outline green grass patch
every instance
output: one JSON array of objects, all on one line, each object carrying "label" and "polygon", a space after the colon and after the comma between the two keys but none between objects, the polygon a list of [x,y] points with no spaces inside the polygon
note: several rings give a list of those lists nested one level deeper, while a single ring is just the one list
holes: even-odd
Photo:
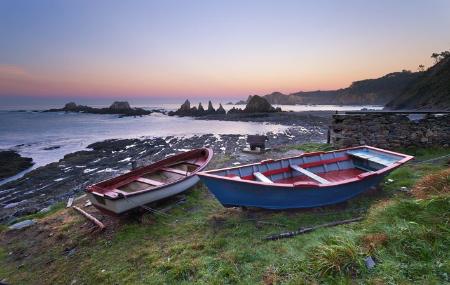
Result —
[{"label": "green grass patch", "polygon": [[313,143],[304,143],[306,144],[295,145],[288,148],[293,149],[301,150],[305,152],[309,152],[326,151],[330,151],[334,149],[331,144]]}]

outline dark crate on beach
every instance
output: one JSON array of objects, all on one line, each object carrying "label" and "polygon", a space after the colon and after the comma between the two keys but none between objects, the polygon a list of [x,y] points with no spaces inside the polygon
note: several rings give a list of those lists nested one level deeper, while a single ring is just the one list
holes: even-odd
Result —
[{"label": "dark crate on beach", "polygon": [[247,139],[247,143],[250,145],[250,149],[252,150],[256,150],[256,148],[260,148],[262,150],[266,149],[265,148],[265,143],[268,139],[268,137],[267,136],[259,135],[248,135]]}]

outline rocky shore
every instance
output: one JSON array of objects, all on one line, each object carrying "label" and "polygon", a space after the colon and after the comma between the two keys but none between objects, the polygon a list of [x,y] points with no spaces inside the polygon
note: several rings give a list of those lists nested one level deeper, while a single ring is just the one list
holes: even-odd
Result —
[{"label": "rocky shore", "polygon": [[[243,153],[242,149],[246,146],[246,135],[206,135],[183,138],[169,136],[160,138],[109,140],[95,143],[88,146],[88,150],[80,151],[67,155],[61,160],[36,169],[28,173],[24,177],[0,186],[0,223],[9,223],[21,216],[47,210],[46,208],[58,202],[65,201],[70,197],[81,195],[87,185],[112,177],[130,170],[134,166],[141,166],[161,159],[169,155],[186,150],[205,146],[214,149],[215,156],[209,167],[223,166],[220,161],[232,161],[232,163],[245,163],[262,160],[263,156]],[[292,127],[282,133],[266,133],[269,138],[267,146],[274,149],[266,155],[272,157],[286,156],[286,146],[310,142],[324,142],[326,138],[326,127],[317,126],[310,129],[302,127]]]},{"label": "rocky shore", "polygon": [[14,151],[8,150],[6,151],[0,151],[0,179],[2,179],[13,176],[17,174],[22,171],[26,170],[34,164],[31,158],[23,157]]},{"label": "rocky shore", "polygon": [[83,105],[78,105],[73,102],[67,103],[63,108],[46,110],[45,112],[76,112],[81,113],[102,114],[117,114],[123,116],[139,116],[148,115],[155,112],[163,112],[160,110],[147,110],[140,108],[132,108],[128,102],[124,101],[116,101],[111,104],[111,106],[107,108],[96,108]]}]

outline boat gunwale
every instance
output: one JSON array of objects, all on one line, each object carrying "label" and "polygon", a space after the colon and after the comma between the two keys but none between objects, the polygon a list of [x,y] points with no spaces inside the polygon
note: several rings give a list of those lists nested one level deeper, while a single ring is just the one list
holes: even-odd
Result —
[{"label": "boat gunwale", "polygon": [[[89,186],[87,186],[85,191],[94,195],[99,196],[105,199],[116,200],[153,191],[157,191],[172,185],[179,183],[196,175],[205,168],[213,157],[213,150],[210,148],[198,148],[186,152],[182,152],[167,157],[163,159],[137,169],[128,172],[119,176],[101,181]],[[158,186],[147,189],[139,190],[140,191],[126,192],[115,188],[107,189],[104,187],[99,186],[99,184],[111,182],[117,179],[119,182],[121,177],[130,175],[134,172],[141,173],[125,178],[131,182],[147,173],[146,170],[152,169],[157,170],[166,167],[168,163],[174,162],[172,163],[183,162],[180,160],[173,160],[178,156],[187,156],[192,153],[198,152],[200,153],[205,150],[207,154],[203,156],[206,158],[198,168],[187,175],[171,182]],[[119,194],[116,196],[105,195],[105,193],[101,193],[97,191],[104,191],[107,190]]]},{"label": "boat gunwale", "polygon": [[[377,176],[399,167],[415,157],[408,155],[366,145],[362,146],[352,147],[329,151],[308,152],[296,156],[286,157],[278,159],[271,159],[249,164],[230,167],[199,172],[197,176],[229,181],[236,183],[244,183],[258,185],[263,185],[271,187],[292,188],[307,188],[316,187],[323,188],[332,187],[340,185],[344,185],[349,183],[361,181],[373,176]],[[365,148],[401,157],[403,158],[395,162],[376,171],[362,173],[354,177],[339,181],[323,184],[312,181],[302,181],[294,183],[278,183],[274,181],[273,183],[268,183],[250,180],[238,180],[231,177],[217,175],[212,172],[216,172],[242,168],[243,167],[259,165],[291,159],[311,156],[329,153],[333,153],[339,151],[346,151],[356,149],[363,149]]]}]

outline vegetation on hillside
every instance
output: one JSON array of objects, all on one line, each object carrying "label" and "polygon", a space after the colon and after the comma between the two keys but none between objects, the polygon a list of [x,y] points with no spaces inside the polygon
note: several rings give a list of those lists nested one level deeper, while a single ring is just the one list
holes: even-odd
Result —
[{"label": "vegetation on hillside", "polygon": [[450,51],[446,51],[439,53],[433,53],[432,58],[435,59],[436,64],[423,73],[406,88],[401,94],[386,105],[387,108],[394,109],[439,109],[450,110]]},{"label": "vegetation on hillside", "polygon": [[[139,217],[130,217],[119,220],[107,219],[108,229],[100,233],[74,211],[69,209],[60,209],[40,218],[35,226],[19,231],[3,231],[0,235],[0,280],[6,278],[7,282],[14,284],[184,284],[192,283],[201,284],[353,284],[441,284],[450,282],[450,198],[448,190],[448,165],[446,159],[425,163],[411,163],[392,172],[377,191],[370,191],[346,203],[317,209],[290,211],[274,211],[231,209],[224,209],[203,186],[198,186],[186,193],[186,201],[161,215],[145,214]],[[292,238],[275,241],[263,240],[267,235],[358,216],[366,217],[362,222],[322,229]],[[448,149],[406,150],[418,156],[416,162],[450,153]],[[309,151],[327,149],[327,145],[310,144],[295,147]],[[375,267],[369,270],[364,261],[370,256],[375,260]],[[416,191],[399,191],[402,187],[426,192],[426,196],[418,196]],[[439,191],[421,189],[432,185],[438,185]],[[159,209],[166,208],[168,204],[154,206]]]},{"label": "vegetation on hillside", "polygon": [[383,105],[390,101],[401,93],[408,85],[419,77],[422,72],[413,72],[406,70],[399,72],[394,72],[386,75],[379,78],[362,80],[353,82],[349,87],[337,90],[315,91],[302,91],[286,95],[279,92],[274,92],[264,96],[271,104],[284,104],[288,105],[295,104],[330,104],[365,105],[369,104],[378,105]]}]

